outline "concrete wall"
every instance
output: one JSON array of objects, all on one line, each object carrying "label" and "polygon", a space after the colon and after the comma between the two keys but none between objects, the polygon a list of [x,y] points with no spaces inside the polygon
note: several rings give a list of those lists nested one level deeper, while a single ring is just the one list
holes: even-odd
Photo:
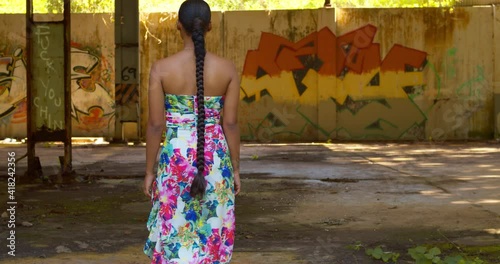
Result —
[{"label": "concrete wall", "polygon": [[[368,139],[417,140],[488,139],[498,135],[500,128],[499,68],[494,66],[500,57],[494,48],[500,41],[499,20],[495,20],[492,7],[447,9],[336,9],[277,11],[241,11],[216,14],[214,31],[209,34],[208,49],[235,62],[242,76],[240,120],[243,139],[265,142],[322,140],[333,139],[358,140]],[[150,14],[141,34],[155,36],[164,42],[149,36],[143,43],[141,79],[146,81],[150,65],[156,59],[172,54],[181,48],[180,39],[175,29],[176,17],[163,14]],[[147,114],[147,98],[142,96],[143,117]],[[142,95],[147,91],[147,81],[141,84]],[[143,119],[143,130],[147,118]]]},{"label": "concrete wall", "polygon": [[[73,136],[108,136],[114,134],[114,114],[115,110],[114,87],[114,26],[110,15],[73,14],[72,19],[71,37],[72,43],[71,59],[72,63],[72,96],[71,109],[73,132]],[[26,67],[23,53],[26,47],[25,34],[25,15],[1,15],[0,20],[0,138],[11,137],[26,137]],[[52,20],[46,17],[42,17],[43,20]]]},{"label": "concrete wall", "polygon": [[[240,118],[242,139],[265,142],[322,140],[333,139],[358,140],[368,139],[415,140],[491,139],[500,137],[500,55],[498,51],[500,32],[499,7],[466,7],[450,9],[339,9],[213,12],[213,28],[206,39],[208,50],[234,61],[242,77]],[[72,31],[73,47],[73,135],[112,136],[114,132],[115,97],[114,76],[114,42],[113,25],[109,15],[74,15]],[[24,16],[6,15],[0,18],[0,76],[4,81],[0,81],[0,137],[25,136],[25,75],[21,52],[24,47]],[[144,135],[147,118],[147,89],[149,70],[155,60],[172,54],[182,49],[182,42],[175,26],[176,14],[154,13],[142,15],[140,30],[140,81],[139,95],[142,135]]]},{"label": "concrete wall", "polygon": [[2,15],[0,18],[0,137],[26,137],[26,133],[27,129],[26,124],[27,118],[26,111],[27,107],[26,100],[26,67],[23,53],[26,47],[25,36],[25,21],[23,15]]},{"label": "concrete wall", "polygon": [[78,14],[72,16],[71,34],[72,44],[72,52],[71,56],[72,70],[72,106],[73,136],[110,136],[114,135],[115,95],[115,69],[114,22],[110,14],[100,14],[96,15],[88,14]]},{"label": "concrete wall", "polygon": [[[357,31],[361,48],[358,57],[363,58],[363,63],[373,64],[373,69],[364,69],[359,74],[349,69],[347,75],[353,74],[352,82],[347,81],[350,76],[346,76],[342,82],[346,88],[346,95],[350,95],[352,102],[336,105],[344,108],[341,110],[337,109],[337,137],[345,139],[385,138],[390,139],[424,139],[431,138],[435,140],[478,138],[491,138],[493,134],[493,53],[493,28],[485,25],[493,25],[493,13],[491,8],[456,8],[452,11],[444,9],[346,9],[337,11],[337,33],[341,38],[361,25],[372,24],[372,29]],[[369,84],[370,79],[375,77],[379,74],[378,82]],[[343,91],[341,83],[337,80],[337,91]],[[353,53],[350,49],[347,58]]]}]

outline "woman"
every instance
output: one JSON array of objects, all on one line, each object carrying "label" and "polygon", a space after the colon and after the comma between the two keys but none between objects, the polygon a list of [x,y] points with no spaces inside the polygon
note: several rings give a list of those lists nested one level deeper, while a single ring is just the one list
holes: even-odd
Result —
[{"label": "woman", "polygon": [[[144,193],[151,198],[153,203],[147,226],[150,233],[143,251],[152,259],[152,263],[228,263],[231,259],[234,241],[234,200],[240,189],[239,166],[239,152],[240,136],[237,122],[240,84],[237,72],[233,64],[205,50],[205,33],[211,30],[211,14],[209,6],[202,0],[186,0],[179,9],[177,26],[184,42],[184,49],[170,57],[155,62],[151,67],[148,96],[149,104],[149,118],[147,127],[146,172],[144,183]],[[157,173],[153,171],[166,121],[165,141],[161,150]],[[220,121],[222,111],[222,126]]]}]

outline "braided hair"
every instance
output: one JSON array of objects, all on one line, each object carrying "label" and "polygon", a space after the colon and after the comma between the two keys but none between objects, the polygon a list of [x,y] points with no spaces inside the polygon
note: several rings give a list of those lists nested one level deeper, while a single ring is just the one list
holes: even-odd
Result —
[{"label": "braided hair", "polygon": [[191,35],[195,47],[194,51],[196,59],[196,81],[197,91],[196,95],[197,105],[197,156],[196,160],[197,174],[193,180],[191,187],[190,194],[192,197],[203,196],[206,188],[206,181],[204,176],[205,168],[205,155],[204,151],[205,141],[205,119],[204,96],[204,62],[206,53],[204,37],[209,25],[211,18],[210,8],[207,3],[202,0],[186,0],[181,6],[179,10],[179,20],[188,35]]}]

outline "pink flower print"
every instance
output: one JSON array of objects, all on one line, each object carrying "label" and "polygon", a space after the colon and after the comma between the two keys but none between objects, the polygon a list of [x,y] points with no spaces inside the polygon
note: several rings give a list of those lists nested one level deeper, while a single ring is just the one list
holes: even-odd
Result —
[{"label": "pink flower print", "polygon": [[207,152],[206,150],[205,155],[205,173],[208,174],[211,172],[213,164],[214,164],[213,152]]},{"label": "pink flower print", "polygon": [[212,229],[212,234],[209,238],[208,241],[209,241],[208,245],[209,245],[208,251],[212,258],[215,259],[219,259],[220,257],[220,243],[221,241],[219,233],[219,229]]},{"label": "pink flower print", "polygon": [[168,202],[165,204],[161,204],[159,214],[163,219],[164,220],[169,220],[172,218],[173,214],[173,209],[169,203]]},{"label": "pink flower print", "polygon": [[193,167],[194,165],[194,164],[196,153],[196,149],[192,148],[188,148],[187,151],[187,157],[188,163],[192,165]]},{"label": "pink flower print", "polygon": [[181,176],[181,178],[183,178],[187,176],[187,169],[189,165],[189,164],[185,157],[182,156],[181,151],[180,149],[174,149],[174,153],[172,158],[170,159],[171,171],[172,174],[177,176]]}]

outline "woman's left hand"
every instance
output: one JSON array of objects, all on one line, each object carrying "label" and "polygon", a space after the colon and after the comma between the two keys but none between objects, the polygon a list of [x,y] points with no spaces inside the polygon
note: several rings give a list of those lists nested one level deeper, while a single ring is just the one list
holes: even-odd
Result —
[{"label": "woman's left hand", "polygon": [[151,187],[152,189],[152,184],[156,176],[157,175],[147,173],[145,176],[143,186],[143,191],[146,196],[150,198],[151,198],[152,192]]}]

